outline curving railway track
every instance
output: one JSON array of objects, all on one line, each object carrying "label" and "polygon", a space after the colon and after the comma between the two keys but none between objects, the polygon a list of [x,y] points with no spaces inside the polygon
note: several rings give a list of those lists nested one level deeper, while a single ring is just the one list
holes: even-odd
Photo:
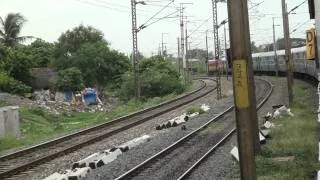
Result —
[{"label": "curving railway track", "polygon": [[[128,171],[117,178],[117,180],[128,179],[184,179],[198,166],[213,152],[231,136],[236,131],[234,118],[235,118],[233,111],[235,106],[231,106],[199,128],[190,133],[168,147],[164,149]],[[265,103],[272,93],[272,85],[268,82],[264,80],[258,80],[262,82],[257,83],[256,89],[258,89],[257,94],[257,101],[259,102],[258,109]],[[223,127],[220,127],[222,123]],[[214,128],[219,126],[219,128]]]},{"label": "curving railway track", "polygon": [[182,106],[202,97],[213,91],[216,86],[208,84],[208,81],[212,81],[210,78],[205,80],[200,80],[202,83],[201,87],[190,93],[173,100],[165,102],[156,106],[142,110],[138,112],[117,119],[106,123],[102,124],[65,136],[25,149],[0,157],[0,179],[7,178],[25,171],[31,168],[63,155],[67,154],[90,144],[94,143],[111,136],[117,133],[133,127],[153,118],[170,111],[178,107]]}]

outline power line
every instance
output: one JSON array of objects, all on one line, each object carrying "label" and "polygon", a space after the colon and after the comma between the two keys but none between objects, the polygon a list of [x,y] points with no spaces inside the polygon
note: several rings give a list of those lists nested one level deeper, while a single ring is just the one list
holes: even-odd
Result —
[{"label": "power line", "polygon": [[157,12],[150,18],[144,23],[140,26],[144,26],[146,24],[156,16],[159,14],[165,9],[172,3],[173,3],[173,0],[170,2],[165,6]]}]

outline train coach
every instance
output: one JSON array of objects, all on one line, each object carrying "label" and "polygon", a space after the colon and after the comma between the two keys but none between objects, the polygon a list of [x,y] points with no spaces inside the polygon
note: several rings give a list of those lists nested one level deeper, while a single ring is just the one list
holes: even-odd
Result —
[{"label": "train coach", "polygon": [[224,67],[223,61],[215,59],[216,60],[208,60],[208,64],[207,62],[208,68],[208,75],[213,75],[217,73],[219,69],[219,71],[221,71],[225,68]]},{"label": "train coach", "polygon": [[[306,60],[305,52],[306,48],[305,45],[304,47],[294,48],[291,49],[292,57],[293,71],[295,74],[299,74],[308,75],[312,77],[317,78],[318,71],[316,68],[316,62],[313,60]],[[257,72],[267,74],[275,74],[276,70],[275,52],[273,51],[271,52],[266,52],[256,53],[252,54],[253,68],[255,72]],[[276,52],[278,60],[278,69],[280,74],[284,74],[286,73],[285,50],[278,50]]]}]

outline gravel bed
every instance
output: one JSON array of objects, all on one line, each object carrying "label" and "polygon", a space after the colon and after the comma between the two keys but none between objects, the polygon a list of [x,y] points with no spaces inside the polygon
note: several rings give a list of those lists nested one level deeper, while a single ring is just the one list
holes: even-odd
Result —
[{"label": "gravel bed", "polygon": [[[212,155],[200,166],[194,171],[188,179],[194,179],[209,180],[213,179],[226,180],[240,179],[240,171],[238,162],[231,156],[230,152],[233,147],[237,145],[237,137],[236,132],[230,139],[230,140],[226,142],[224,146],[219,147],[216,152]],[[264,77],[260,77],[267,80],[273,84],[274,86],[273,92],[268,101],[264,105],[258,112],[258,117],[261,123],[264,115],[268,112],[272,112],[272,105],[287,104],[288,100],[287,93],[287,87],[286,78]],[[307,84],[303,82],[295,79],[295,83]]]},{"label": "gravel bed", "polygon": [[[117,134],[106,139],[98,143],[88,146],[77,151],[53,160],[47,163],[37,167],[29,171],[11,178],[14,179],[42,179],[55,172],[62,171],[66,169],[70,169],[72,163],[84,158],[95,152],[107,149],[133,139],[141,136],[147,134],[153,137],[157,137],[160,133],[166,135],[168,131],[170,131],[174,128],[158,131],[155,130],[155,126],[159,124],[184,113],[186,108],[192,105],[187,105],[160,116],[138,126]],[[196,105],[200,105],[204,103],[209,104],[212,109],[210,113],[205,114],[204,116],[210,116],[215,114],[219,112],[219,109],[213,108],[219,105],[217,104],[226,104],[227,102],[232,103],[231,97],[232,93],[232,86],[231,81],[223,80],[222,83],[223,94],[230,97],[225,98],[220,101],[216,102],[215,98],[216,94],[215,92],[211,93],[204,97],[200,99],[193,102],[192,106]],[[188,132],[192,130],[188,123],[187,131],[182,131],[180,136],[181,137]],[[177,137],[172,140],[168,139],[167,143],[169,144],[180,137]],[[199,126],[202,122],[198,122],[195,126]],[[181,128],[176,128],[179,132]]]},{"label": "gravel bed", "polygon": [[[220,112],[228,107],[233,104],[233,100],[232,93],[230,93],[231,85],[231,81],[223,81],[224,86],[229,83],[229,87],[223,87],[223,92],[228,93],[229,91],[229,96],[218,102],[214,101],[209,105],[213,108],[207,113],[200,116],[194,118],[187,122],[187,131],[182,131],[180,127],[171,128],[160,131],[153,131],[151,134],[153,138],[147,143],[132,149],[127,152],[123,154],[115,161],[96,170],[90,175],[88,179],[113,179],[130,169],[161,150],[192,131],[197,128],[201,125],[208,121],[208,119],[213,117]],[[216,96],[216,92],[208,96],[209,97]],[[204,100],[208,102],[208,97]],[[201,103],[205,102],[201,99]]]}]

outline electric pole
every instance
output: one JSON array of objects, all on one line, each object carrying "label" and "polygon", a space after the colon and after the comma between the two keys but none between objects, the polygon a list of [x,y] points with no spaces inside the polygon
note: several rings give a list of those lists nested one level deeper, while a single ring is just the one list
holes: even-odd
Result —
[{"label": "electric pole", "polygon": [[184,28],[184,9],[183,5],[186,4],[194,4],[192,3],[180,3],[180,24],[181,40],[181,48],[180,46],[181,50],[180,53],[181,53],[184,72],[184,81],[186,85],[187,79],[187,66],[186,62],[185,47],[184,49],[185,45]]},{"label": "electric pole", "polygon": [[227,57],[227,40],[226,35],[227,37],[226,32],[226,21],[224,24],[224,49],[225,53],[226,67],[226,78],[228,81],[228,73],[229,71]]},{"label": "electric pole", "polygon": [[140,91],[139,74],[139,56],[138,52],[137,35],[137,30],[136,13],[136,6],[137,2],[135,0],[131,0],[132,18],[132,28],[133,46],[133,53],[132,57],[133,61],[133,65],[134,81],[135,96],[136,100],[139,100],[140,98]]},{"label": "electric pole", "polygon": [[186,75],[189,79],[190,75],[190,70],[189,72],[190,65],[188,59],[188,49],[189,51],[188,44],[188,37],[187,26],[187,22],[185,26],[186,27],[185,30],[185,48],[186,52],[185,56],[186,64],[187,71],[186,72],[187,74]]},{"label": "electric pole", "polygon": [[253,131],[253,124],[254,118],[252,109],[252,105],[256,103],[251,101],[253,96],[255,99],[255,94],[253,86],[253,78],[252,63],[250,43],[249,21],[248,16],[248,11],[247,0],[230,0],[227,2],[228,6],[229,27],[230,37],[230,43],[232,62],[232,67],[233,71],[232,75],[233,79],[233,83],[236,118],[238,141],[241,176],[241,180],[256,180],[255,159],[254,139],[255,135]]},{"label": "electric pole", "polygon": [[289,29],[289,25],[288,14],[285,0],[281,0],[282,4],[282,8],[283,24],[284,34],[285,42],[284,40],[285,48],[285,57],[287,68],[287,82],[288,88],[289,104],[291,104],[293,100],[293,94],[292,90],[293,82],[292,65],[291,46],[290,36]]},{"label": "electric pole", "polygon": [[[217,0],[212,0],[213,19],[213,27],[214,39],[215,55],[215,59],[219,61],[220,59],[219,53],[220,55],[219,48],[219,40],[217,18]],[[217,90],[217,99],[221,99],[222,98],[221,91],[221,74],[219,65],[218,63],[217,70],[216,80],[217,82],[217,87],[216,92]]]},{"label": "electric pole", "polygon": [[206,72],[208,75],[208,62],[209,58],[208,43],[208,35],[207,34],[208,30],[206,30],[206,63],[205,61],[206,68]]},{"label": "electric pole", "polygon": [[181,65],[180,52],[180,39],[178,36],[177,40],[178,50],[178,66],[179,74],[181,74]]},{"label": "electric pole", "polygon": [[277,47],[275,33],[275,26],[274,21],[275,17],[272,17],[273,23],[273,45],[275,62],[276,76],[278,76],[279,70],[278,60],[277,53]]},{"label": "electric pole", "polygon": [[184,17],[183,13],[184,9],[183,4],[180,4],[180,22],[181,38],[181,47],[180,45],[181,50],[180,52],[182,57],[182,61],[184,72],[184,81],[186,85],[186,62],[184,50]]}]

